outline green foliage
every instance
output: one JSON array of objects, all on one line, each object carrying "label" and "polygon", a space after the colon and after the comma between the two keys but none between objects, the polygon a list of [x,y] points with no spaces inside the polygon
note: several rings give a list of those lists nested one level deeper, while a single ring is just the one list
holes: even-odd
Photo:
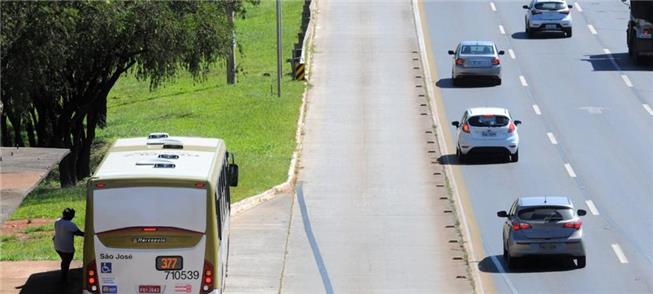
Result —
[{"label": "green foliage", "polygon": [[[232,190],[232,200],[236,201],[266,190],[285,180],[295,143],[294,138],[304,84],[290,79],[290,65],[284,62],[283,97],[276,97],[276,39],[274,21],[274,1],[263,1],[258,7],[246,3],[241,9],[247,12],[247,19],[237,19],[235,25],[242,52],[236,59],[244,71],[238,77],[238,84],[226,85],[223,64],[219,62],[210,66],[205,80],[196,80],[190,73],[178,73],[175,81],[163,85],[153,91],[149,91],[149,82],[140,80],[131,75],[122,76],[108,96],[107,127],[98,131],[98,138],[93,146],[91,157],[91,167],[96,166],[104,155],[108,147],[116,138],[144,136],[150,132],[165,131],[175,135],[217,137],[225,139],[230,151],[235,152],[237,161],[240,166],[240,186]],[[59,189],[55,180],[43,184],[27,197],[10,219],[58,218],[64,207],[73,207],[77,212],[74,222],[83,230],[85,211],[85,186],[81,183],[69,188]],[[3,237],[0,241],[0,260],[36,260],[45,259],[56,260],[59,256],[52,250],[51,231],[28,233],[29,239]],[[284,55],[288,56],[297,35],[303,1],[283,1]],[[76,238],[75,246],[79,252],[82,247],[81,238]]]}]

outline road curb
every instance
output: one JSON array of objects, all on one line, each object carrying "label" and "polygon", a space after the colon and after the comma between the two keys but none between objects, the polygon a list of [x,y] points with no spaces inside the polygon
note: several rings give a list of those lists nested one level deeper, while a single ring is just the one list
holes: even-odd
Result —
[{"label": "road curb", "polygon": [[231,204],[231,215],[236,216],[265,202],[276,198],[277,195],[286,192],[292,192],[297,181],[298,167],[301,156],[301,152],[303,148],[303,139],[305,118],[309,96],[310,88],[310,77],[312,61],[312,52],[308,49],[312,48],[316,28],[315,23],[315,19],[317,15],[317,0],[311,1],[311,18],[308,25],[306,36],[307,39],[306,46],[303,50],[306,54],[306,70],[305,89],[303,93],[299,117],[297,122],[297,126],[295,139],[296,143],[296,147],[293,153],[288,172],[288,177],[286,181],[271,188],[261,193],[244,199]]},{"label": "road curb", "polygon": [[[452,193],[455,200],[456,219],[458,220],[463,241],[463,245],[465,252],[468,257],[467,266],[471,275],[472,284],[476,293],[487,293],[478,266],[478,257],[474,247],[472,234],[465,214],[465,210],[462,204],[463,200],[459,193],[454,174],[450,166],[446,165],[445,169],[447,176],[446,178]],[[444,137],[444,133],[438,131],[443,127],[438,116],[438,110],[436,104],[436,93],[434,89],[434,81],[432,77],[430,59],[427,51],[427,47],[423,27],[423,20],[421,14],[420,3],[424,0],[412,0],[412,4],[418,41],[424,76],[425,85],[433,122],[436,132],[435,136],[441,151],[444,154],[448,153],[447,147]]]}]

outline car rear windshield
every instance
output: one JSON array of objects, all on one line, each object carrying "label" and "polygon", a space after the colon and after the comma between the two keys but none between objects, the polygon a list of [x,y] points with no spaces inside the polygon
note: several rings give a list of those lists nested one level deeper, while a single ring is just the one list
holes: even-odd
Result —
[{"label": "car rear windshield", "polygon": [[574,218],[573,209],[566,207],[553,207],[549,206],[547,207],[531,207],[522,209],[517,212],[518,216],[521,220],[532,221],[555,221],[568,220]]},{"label": "car rear windshield", "polygon": [[535,8],[539,10],[558,10],[565,9],[566,7],[564,3],[558,2],[541,2],[535,4]]},{"label": "car rear windshield", "polygon": [[478,55],[485,54],[494,54],[494,50],[493,46],[487,45],[462,45],[461,52],[461,54],[470,54],[474,55],[474,54]]},{"label": "car rear windshield", "polygon": [[472,126],[477,127],[503,127],[507,125],[510,121],[508,117],[500,115],[480,115],[478,116],[473,116],[468,119],[468,123]]}]

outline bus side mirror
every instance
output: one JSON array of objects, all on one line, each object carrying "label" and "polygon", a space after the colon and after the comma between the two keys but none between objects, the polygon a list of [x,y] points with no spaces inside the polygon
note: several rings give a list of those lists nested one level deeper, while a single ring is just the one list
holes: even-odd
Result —
[{"label": "bus side mirror", "polygon": [[236,187],[238,184],[238,165],[234,163],[230,163],[228,167],[228,182],[229,186]]}]

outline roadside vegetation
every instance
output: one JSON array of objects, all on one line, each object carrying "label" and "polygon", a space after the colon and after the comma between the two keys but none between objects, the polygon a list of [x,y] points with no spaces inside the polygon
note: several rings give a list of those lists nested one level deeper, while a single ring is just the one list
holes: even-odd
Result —
[{"label": "roadside vegetation", "polygon": [[[167,132],[174,136],[198,136],[223,138],[240,166],[240,186],[232,189],[234,202],[266,190],[285,180],[295,143],[296,124],[305,83],[290,80],[290,64],[284,61],[283,96],[276,97],[276,45],[274,1],[262,1],[258,6],[247,5],[247,18],[238,18],[235,23],[240,52],[236,56],[239,71],[236,85],[226,85],[225,64],[213,64],[205,79],[198,81],[187,73],[179,73],[174,81],[165,84],[151,92],[148,81],[138,81],[131,72],[121,77],[108,95],[107,104],[107,128],[97,130],[97,136],[91,152],[91,170],[95,168],[112,142],[117,138],[146,136],[149,132]],[[69,188],[59,188],[58,175],[53,174],[27,197],[4,225],[0,237],[0,260],[54,260],[59,259],[52,247],[53,222],[65,207],[72,207],[77,211],[75,223],[84,231],[85,199],[85,180]],[[289,58],[293,43],[297,41],[303,1],[283,1],[284,59]],[[83,238],[76,238],[76,250],[81,253]],[[78,252],[74,258],[82,257]]]}]

